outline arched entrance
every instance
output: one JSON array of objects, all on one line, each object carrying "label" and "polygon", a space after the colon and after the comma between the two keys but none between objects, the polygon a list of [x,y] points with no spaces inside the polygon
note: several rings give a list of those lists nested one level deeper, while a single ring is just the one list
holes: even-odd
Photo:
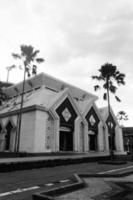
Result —
[{"label": "arched entrance", "polygon": [[59,140],[60,151],[72,151],[73,149],[73,130],[72,132],[71,128],[65,127],[61,127],[60,130],[60,142]]},{"label": "arched entrance", "polygon": [[92,151],[96,151],[97,149],[97,131],[95,130],[89,130],[88,138],[89,144],[89,150]]},{"label": "arched entrance", "polygon": [[109,149],[111,150],[115,150],[116,149],[115,142],[115,130],[116,124],[111,114],[110,114],[106,122],[108,128],[108,132],[109,136],[108,135],[109,143]]},{"label": "arched entrance", "polygon": [[71,103],[68,98],[63,101],[63,102],[56,110],[56,111],[58,115],[60,120],[59,135],[59,150],[62,151],[73,151],[74,148],[73,143],[74,143],[73,141],[74,135],[73,137],[74,129],[74,123],[77,116],[77,115]]},{"label": "arched entrance", "polygon": [[2,130],[2,125],[0,123],[0,135]]},{"label": "arched entrance", "polygon": [[88,125],[88,142],[89,150],[92,151],[96,151],[97,149],[97,140],[98,128],[98,124],[100,120],[99,119],[93,107],[92,107],[88,113],[87,114],[85,118],[86,118]]},{"label": "arched entrance", "polygon": [[0,123],[0,151],[3,151],[3,138],[2,129],[2,125]]},{"label": "arched entrance", "polygon": [[7,150],[7,152],[10,148],[10,142],[11,132],[13,128],[13,127],[10,121],[9,121],[7,125],[6,124],[6,129],[5,142],[5,150]]}]

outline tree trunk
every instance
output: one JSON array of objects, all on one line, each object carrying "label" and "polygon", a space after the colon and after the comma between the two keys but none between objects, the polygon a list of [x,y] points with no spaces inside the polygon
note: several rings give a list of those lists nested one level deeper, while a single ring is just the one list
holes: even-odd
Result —
[{"label": "tree trunk", "polygon": [[24,95],[25,85],[26,71],[26,66],[24,63],[24,75],[23,82],[22,93],[21,102],[19,115],[18,120],[18,130],[17,128],[18,132],[17,135],[18,135],[17,139],[18,138],[16,151],[19,152],[20,140],[21,127],[22,117],[22,111],[23,105]]},{"label": "tree trunk", "polygon": [[[111,134],[109,127],[108,129],[110,136],[110,156],[112,161],[114,157],[113,146],[113,137],[112,132]],[[108,107],[108,116],[110,116],[110,101],[109,88],[109,80],[108,76],[106,80],[107,82],[107,93]]]}]

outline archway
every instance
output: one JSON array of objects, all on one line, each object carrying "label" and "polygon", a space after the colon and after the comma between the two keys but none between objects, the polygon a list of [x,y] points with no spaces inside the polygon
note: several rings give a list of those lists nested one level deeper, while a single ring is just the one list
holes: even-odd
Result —
[{"label": "archway", "polygon": [[95,130],[90,130],[88,135],[89,139],[88,137],[89,145],[89,150],[92,151],[96,151],[97,149],[97,131]]},{"label": "archway", "polygon": [[72,151],[73,149],[73,131],[69,128],[65,127],[61,127],[60,130],[60,140],[59,141],[60,151]]},{"label": "archway", "polygon": [[3,151],[3,132],[2,134],[3,127],[1,123],[0,124],[0,151]]},{"label": "archway", "polygon": [[0,135],[2,130],[2,125],[0,123]]},{"label": "archway", "polygon": [[108,118],[107,119],[106,123],[108,128],[108,132],[109,136],[108,135],[109,145],[109,149],[111,150],[115,150],[116,149],[115,142],[115,130],[116,124],[111,114],[110,114]]},{"label": "archway", "polygon": [[98,147],[97,142],[98,126],[100,120],[99,119],[93,107],[92,107],[87,114],[85,118],[86,118],[88,125],[88,142],[89,150],[92,151],[96,151],[97,149],[97,145]]},{"label": "archway", "polygon": [[5,140],[5,150],[7,150],[7,152],[10,148],[10,142],[11,132],[13,128],[13,126],[10,121],[9,121],[6,127],[6,131]]},{"label": "archway", "polygon": [[71,103],[67,97],[63,102],[56,110],[57,113],[59,117],[60,122],[59,133],[59,151],[73,151],[74,147],[73,143],[75,142],[73,141],[74,135],[73,137],[74,129],[74,123],[77,116],[77,115]]}]

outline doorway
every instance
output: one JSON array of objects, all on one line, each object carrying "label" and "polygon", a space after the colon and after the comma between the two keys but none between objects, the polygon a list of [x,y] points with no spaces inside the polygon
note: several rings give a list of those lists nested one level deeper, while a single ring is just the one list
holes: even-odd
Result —
[{"label": "doorway", "polygon": [[11,132],[13,127],[10,121],[9,121],[6,127],[6,131],[5,140],[5,150],[9,150],[10,148],[10,142]]},{"label": "doorway", "polygon": [[[116,149],[115,146],[115,136],[113,132],[111,133],[110,134],[108,138],[109,140],[109,149],[112,150],[110,149],[114,150]],[[111,135],[112,133],[112,137],[111,139]]]},{"label": "doorway", "polygon": [[97,138],[96,134],[92,135],[88,135],[89,137],[89,150],[92,151],[96,151],[97,149]]},{"label": "doorway", "polygon": [[60,131],[60,145],[59,143],[60,147],[60,151],[72,151],[73,149],[73,135],[72,131]]}]

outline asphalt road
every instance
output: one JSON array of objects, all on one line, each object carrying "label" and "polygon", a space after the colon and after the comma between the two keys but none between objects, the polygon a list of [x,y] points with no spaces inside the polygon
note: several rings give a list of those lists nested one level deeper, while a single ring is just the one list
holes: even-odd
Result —
[{"label": "asphalt road", "polygon": [[[30,200],[31,198],[31,194],[43,188],[45,184],[47,184],[61,180],[69,179],[74,173],[96,173],[103,172],[109,170],[121,168],[126,167],[130,165],[132,165],[132,163],[127,163],[129,164],[119,166],[113,165],[107,165],[95,163],[84,163],[80,164],[76,164],[72,165],[60,166],[48,168],[35,169],[31,170],[17,171],[5,173],[0,173],[0,194],[1,194],[19,189],[24,188],[28,188],[33,187],[35,189],[20,193],[18,194],[14,194],[6,195],[2,197],[0,197],[1,200],[16,200],[25,199]],[[34,187],[38,186],[39,184],[40,188],[36,190]]]}]

